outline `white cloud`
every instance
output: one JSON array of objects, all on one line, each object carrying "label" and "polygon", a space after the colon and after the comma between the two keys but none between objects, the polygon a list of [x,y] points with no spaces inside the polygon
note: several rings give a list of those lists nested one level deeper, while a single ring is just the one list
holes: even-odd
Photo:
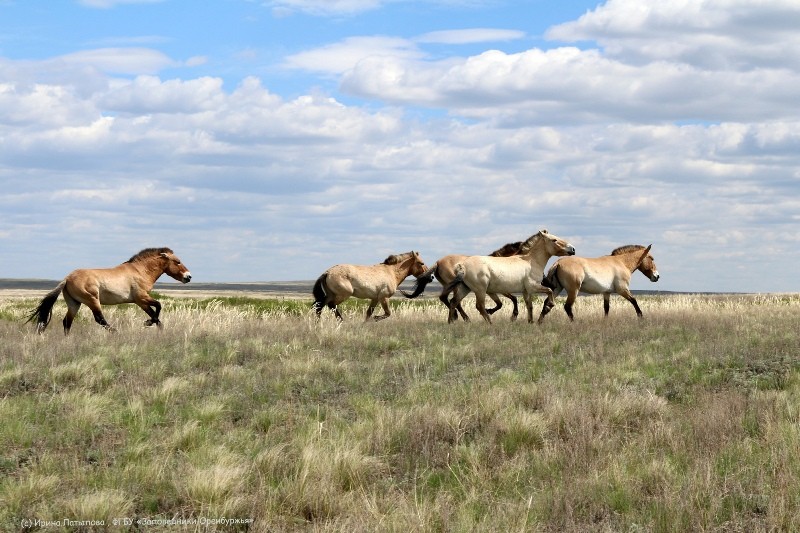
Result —
[{"label": "white cloud", "polygon": [[341,74],[351,69],[361,61],[372,58],[377,60],[401,58],[407,60],[422,58],[422,52],[410,41],[400,38],[375,36],[373,37],[354,37],[348,38],[341,42],[332,44],[315,49],[291,55],[286,58],[285,65],[290,68],[296,68],[331,74]]},{"label": "white cloud", "polygon": [[[787,267],[797,262],[800,171],[800,122],[793,92],[800,82],[791,51],[763,61],[745,51],[768,20],[790,15],[791,4],[761,3],[759,12],[721,1],[686,5],[693,18],[650,2],[623,3],[613,0],[574,23],[554,29],[550,36],[565,40],[589,38],[613,47],[533,49],[517,53],[489,50],[464,58],[433,59],[425,53],[425,42],[488,42],[489,33],[440,33],[419,38],[355,37],[286,58],[286,66],[340,78],[344,90],[372,101],[363,106],[311,90],[289,98],[276,93],[267,78],[247,77],[231,88],[218,76],[164,79],[157,72],[178,62],[153,51],[101,52],[36,61],[0,60],[0,177],[2,181],[0,237],[8,265],[15,265],[12,253],[34,243],[53,243],[52,259],[12,276],[57,277],[76,267],[73,249],[81,249],[89,266],[112,264],[117,250],[120,262],[144,246],[171,245],[201,280],[310,279],[334,262],[374,263],[392,252],[418,249],[429,263],[449,252],[485,253],[544,227],[573,241],[581,255],[601,255],[624,243],[651,244],[663,278],[655,288],[690,290],[797,290],[796,275]],[[699,46],[698,34],[713,61],[712,68],[685,51]],[[109,74],[113,56],[127,58],[122,80]],[[421,114],[402,105],[428,107],[444,113]],[[764,33],[765,51],[780,39]],[[782,257],[778,265],[754,249]],[[765,263],[773,267],[769,278],[762,275]],[[734,8],[735,22],[720,5]],[[647,38],[659,26],[663,34]]]},{"label": "white cloud", "polygon": [[97,101],[102,108],[109,111],[133,113],[190,113],[217,108],[224,98],[221,79],[208,77],[185,81],[176,79],[163,81],[153,76],[139,76],[131,81],[118,81],[112,84],[109,91]]},{"label": "white cloud", "polygon": [[177,63],[161,52],[148,48],[102,48],[75,52],[61,56],[56,60],[72,66],[82,66],[94,68],[104,72],[116,74],[153,74],[165,68],[179,65]]},{"label": "white cloud", "polygon": [[800,37],[796,30],[800,23],[800,4],[792,0],[774,0],[754,2],[747,0],[687,0],[666,2],[655,0],[611,0],[576,20],[553,27],[546,33],[549,38],[570,42],[581,40],[597,41],[608,56],[632,63],[659,61],[673,61],[711,70],[743,70],[800,66]]},{"label": "white cloud", "polygon": [[512,30],[488,28],[469,28],[471,29],[449,30],[445,30],[426,33],[414,39],[417,43],[463,44],[490,42],[509,41],[523,38],[525,33],[518,30]]}]

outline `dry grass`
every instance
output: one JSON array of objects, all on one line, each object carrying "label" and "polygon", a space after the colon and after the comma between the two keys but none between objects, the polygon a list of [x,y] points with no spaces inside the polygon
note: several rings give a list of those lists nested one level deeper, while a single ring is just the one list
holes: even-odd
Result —
[{"label": "dry grass", "polygon": [[108,308],[107,317],[120,331],[108,335],[84,313],[67,338],[60,332],[61,303],[49,330],[41,337],[20,321],[33,299],[0,299],[0,493],[0,529],[18,529],[22,519],[111,520],[115,518],[251,518],[251,530],[392,531],[790,531],[800,529],[800,315],[800,297],[793,295],[739,296],[675,296],[640,297],[645,318],[638,321],[628,303],[614,298],[611,317],[603,319],[600,298],[579,299],[574,324],[557,308],[541,326],[510,322],[505,308],[491,326],[479,321],[446,325],[444,310],[437,301],[397,302],[391,320],[363,324],[363,304],[346,307],[347,322],[340,325],[328,313],[317,323],[306,301],[164,298],[164,331],[142,328],[143,313],[131,307]]}]

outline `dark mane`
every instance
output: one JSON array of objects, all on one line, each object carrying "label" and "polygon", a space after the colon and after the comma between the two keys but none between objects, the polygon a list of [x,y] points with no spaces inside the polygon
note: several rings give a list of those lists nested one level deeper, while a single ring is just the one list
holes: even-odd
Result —
[{"label": "dark mane", "polygon": [[174,253],[170,248],[166,247],[159,248],[147,248],[142,250],[130,258],[126,263],[130,263],[146,259],[159,254],[164,253]]},{"label": "dark mane", "polygon": [[401,263],[408,257],[412,256],[413,252],[414,251],[405,253],[397,254],[393,254],[388,257],[381,263],[387,265],[392,265],[396,264]]},{"label": "dark mane", "polygon": [[625,245],[614,249],[611,253],[611,255],[619,255],[625,253],[641,250],[643,250],[647,247],[640,245]]},{"label": "dark mane", "polygon": [[518,242],[509,243],[505,244],[505,245],[489,254],[489,256],[496,257],[507,257],[517,255],[520,253],[521,248],[523,244],[523,241],[516,241]]},{"label": "dark mane", "polygon": [[523,255],[529,252],[539,240],[542,236],[541,232],[537,232],[537,233],[531,236],[527,239],[521,243],[520,248],[518,255]]}]

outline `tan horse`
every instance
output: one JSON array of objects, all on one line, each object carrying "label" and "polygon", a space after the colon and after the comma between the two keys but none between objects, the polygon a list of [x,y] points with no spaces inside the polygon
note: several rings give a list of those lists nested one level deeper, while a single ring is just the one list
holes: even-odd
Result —
[{"label": "tan horse", "polygon": [[[450,302],[444,288],[456,278],[455,266],[469,256],[454,253],[441,258],[430,268],[418,278],[411,293],[400,291],[406,298],[415,298],[420,295],[432,280],[434,275],[442,285],[443,289],[439,298],[449,310]],[[519,254],[524,241],[518,241],[513,243],[509,243],[488,255],[494,257],[507,257]],[[519,314],[517,297],[510,293],[502,294],[513,302],[513,310],[511,320],[515,321]],[[502,308],[502,302],[497,294],[491,293],[487,295],[497,304],[492,308],[486,310],[491,315],[498,311]],[[465,322],[470,320],[460,303],[455,308]]]},{"label": "tan horse", "polygon": [[471,291],[475,293],[476,307],[485,320],[491,324],[491,318],[485,308],[485,296],[490,293],[509,293],[522,292],[528,313],[528,322],[533,322],[532,299],[534,293],[543,293],[549,296],[552,292],[550,288],[543,286],[541,282],[545,266],[550,257],[555,256],[574,255],[575,251],[574,247],[563,239],[547,232],[545,228],[523,242],[520,255],[508,257],[470,256],[454,267],[457,274],[454,280],[445,288],[446,292],[455,291],[450,306],[449,322],[456,320],[456,308],[464,297]]},{"label": "tan horse", "polygon": [[418,252],[411,251],[403,254],[391,255],[382,263],[370,266],[343,264],[334,266],[325,271],[316,281],[312,291],[315,299],[313,306],[319,318],[324,307],[327,306],[334,311],[340,322],[343,318],[337,306],[351,296],[371,300],[365,316],[367,321],[371,318],[376,306],[380,303],[384,311],[384,315],[374,317],[375,321],[387,318],[392,315],[387,300],[394,295],[398,285],[410,275],[417,277],[425,272],[426,267]]},{"label": "tan horse", "polygon": [[574,320],[572,308],[579,291],[594,294],[604,294],[604,314],[608,315],[610,307],[610,296],[613,291],[631,302],[638,316],[643,316],[636,300],[628,289],[632,273],[637,270],[641,272],[653,282],[657,282],[660,276],[653,258],[649,253],[652,245],[646,247],[639,245],[628,245],[617,248],[609,255],[596,258],[571,257],[559,259],[550,269],[543,283],[552,289],[552,294],[545,302],[539,319],[540,323],[555,304],[554,300],[563,289],[567,289],[567,299],[564,308],[570,320]]},{"label": "tan horse", "polygon": [[54,289],[43,298],[38,306],[28,317],[28,322],[37,321],[37,333],[42,333],[50,322],[53,306],[62,292],[68,308],[63,324],[65,334],[69,333],[72,323],[82,303],[86,305],[92,312],[96,322],[108,330],[113,330],[102,314],[101,305],[113,305],[127,303],[135,303],[149,315],[150,319],[144,323],[148,326],[155,325],[161,326],[159,318],[161,304],[151,297],[149,293],[157,279],[164,273],[177,280],[187,284],[191,279],[191,273],[170,248],[145,248],[124,263],[112,268],[74,270]]}]

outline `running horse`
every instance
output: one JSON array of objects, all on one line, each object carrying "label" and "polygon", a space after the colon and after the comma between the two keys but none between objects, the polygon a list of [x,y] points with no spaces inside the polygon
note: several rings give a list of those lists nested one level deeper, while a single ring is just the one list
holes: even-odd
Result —
[{"label": "running horse", "polygon": [[491,318],[485,307],[485,298],[488,293],[511,293],[522,292],[528,314],[528,323],[533,322],[532,298],[534,293],[543,293],[549,297],[553,291],[541,283],[545,266],[551,256],[575,255],[575,248],[565,240],[543,229],[522,243],[519,255],[507,257],[473,256],[468,257],[455,266],[456,277],[445,289],[445,293],[455,292],[450,302],[450,311],[448,322],[456,320],[456,308],[467,294],[471,291],[475,293],[476,307],[483,318],[491,324]]},{"label": "running horse", "polygon": [[654,283],[660,278],[654,259],[649,253],[652,245],[645,247],[641,245],[626,245],[613,250],[611,255],[594,258],[572,257],[562,258],[555,262],[542,283],[552,289],[552,296],[545,301],[539,319],[540,323],[555,304],[554,300],[565,288],[568,296],[563,308],[571,320],[574,320],[572,308],[579,291],[594,294],[604,294],[604,316],[608,315],[610,307],[610,296],[612,292],[620,295],[631,303],[639,317],[643,316],[638,304],[628,288],[632,273],[638,270]]},{"label": "running horse", "polygon": [[382,263],[370,266],[343,264],[333,266],[324,272],[316,281],[313,288],[314,303],[313,308],[319,318],[325,305],[333,310],[337,318],[342,322],[343,318],[337,306],[350,297],[370,300],[365,321],[371,318],[376,307],[380,302],[385,314],[373,317],[376,321],[388,318],[391,314],[387,299],[395,294],[398,285],[410,275],[418,277],[426,271],[426,267],[418,252],[412,251],[407,253],[390,255]]},{"label": "running horse", "polygon": [[185,284],[191,280],[191,273],[170,248],[145,248],[125,262],[115,267],[95,269],[77,269],[68,274],[58,286],[46,295],[28,317],[27,322],[37,321],[37,333],[43,333],[51,319],[53,306],[62,292],[68,309],[63,321],[64,333],[68,334],[81,305],[85,304],[92,312],[96,322],[108,330],[113,330],[103,315],[100,305],[112,305],[128,303],[135,303],[147,313],[150,318],[145,322],[146,326],[156,325],[161,328],[160,318],[161,304],[148,294],[157,280],[163,273]]},{"label": "running horse", "polygon": [[[455,266],[469,256],[458,254],[450,254],[441,258],[430,268],[417,279],[412,292],[400,291],[407,298],[415,298],[424,292],[426,286],[432,281],[434,275],[442,285],[442,292],[439,297],[445,307],[450,308],[450,302],[444,288],[456,278]],[[518,255],[524,242],[518,241],[512,243],[508,243],[488,255],[492,257],[506,257]],[[517,297],[510,293],[502,293],[505,297],[511,300],[513,307],[511,321],[516,320],[519,314]],[[502,302],[497,294],[491,293],[487,295],[497,304],[492,308],[486,310],[491,316],[502,308]],[[455,308],[465,322],[470,320],[460,303]]]}]

